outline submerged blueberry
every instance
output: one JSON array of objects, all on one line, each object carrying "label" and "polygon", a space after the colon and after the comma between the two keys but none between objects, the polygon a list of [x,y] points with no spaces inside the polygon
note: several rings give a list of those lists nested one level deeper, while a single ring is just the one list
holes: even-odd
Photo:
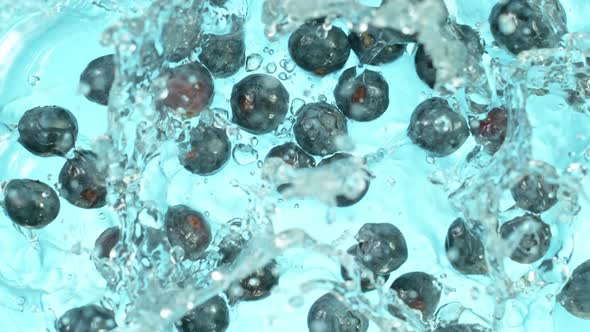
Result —
[{"label": "submerged blueberry", "polygon": [[214,84],[212,76],[206,68],[198,62],[191,62],[173,68],[168,70],[163,74],[166,76],[167,95],[163,100],[163,104],[171,109],[177,115],[183,118],[188,118],[198,116],[211,102],[214,91]]},{"label": "submerged blueberry", "polygon": [[535,213],[540,213],[548,210],[557,203],[557,192],[559,188],[558,184],[546,181],[546,176],[553,179],[558,179],[558,174],[554,167],[546,163],[539,161],[531,161],[529,164],[531,171],[511,189],[512,196],[515,201],[517,206],[525,210]]},{"label": "submerged blueberry", "polygon": [[567,282],[557,295],[557,302],[571,314],[579,318],[586,319],[590,319],[590,293],[588,293],[588,285],[590,285],[590,260],[587,260],[575,268]]},{"label": "submerged blueberry", "polygon": [[358,244],[356,255],[370,270],[380,275],[384,275],[392,272],[396,270],[407,261],[408,256],[407,245],[404,237],[400,230],[392,224],[388,223],[366,223],[361,227],[356,236]]},{"label": "submerged blueberry", "polygon": [[57,332],[105,332],[114,330],[117,326],[115,321],[113,312],[97,305],[87,305],[71,309],[66,312],[56,321],[55,326]]},{"label": "submerged blueberry", "polygon": [[176,205],[168,208],[164,219],[166,234],[171,246],[180,246],[184,251],[184,257],[193,260],[197,260],[210,244],[212,237],[210,226],[204,215],[196,211],[185,205]]},{"label": "submerged blueberry", "polygon": [[289,94],[280,81],[272,76],[264,74],[253,74],[244,78],[233,87],[231,95],[231,105],[233,116],[232,121],[247,131],[256,134],[262,134],[270,132],[276,129],[284,120],[289,108]]},{"label": "submerged blueberry", "polygon": [[294,135],[297,142],[306,152],[313,155],[322,156],[332,154],[338,151],[339,140],[343,139],[348,134],[346,118],[336,107],[324,102],[308,103],[297,111],[297,118],[293,128]]},{"label": "submerged blueberry", "polygon": [[491,332],[491,330],[482,326],[478,324],[448,324],[450,325],[441,326],[437,327],[434,331],[435,332]]},{"label": "submerged blueberry", "polygon": [[559,46],[561,36],[567,32],[565,11],[558,0],[549,0],[541,2],[526,0],[509,0],[498,3],[494,6],[491,12],[488,20],[492,34],[497,43],[515,55],[522,51],[540,48],[554,48]]},{"label": "submerged blueberry", "polygon": [[465,223],[461,218],[457,218],[450,226],[448,230],[445,245],[446,255],[453,267],[458,271],[466,275],[475,275],[484,274],[488,272],[485,256],[485,252],[483,244],[478,236],[468,229]]},{"label": "submerged blueberry", "polygon": [[225,130],[216,127],[210,126],[201,123],[190,131],[190,138],[188,143],[184,143],[180,145],[180,152],[179,159],[181,164],[186,169],[192,173],[202,175],[210,175],[220,170],[228,162],[231,152],[231,144],[228,136]]},{"label": "submerged blueberry", "polygon": [[87,209],[103,207],[106,203],[106,197],[107,193],[106,186],[106,172],[104,165],[100,165],[97,155],[91,151],[85,150],[78,150],[72,159],[67,160],[60,172],[59,176],[60,190],[60,195],[72,204],[78,207]]},{"label": "submerged blueberry", "polygon": [[111,251],[119,241],[121,237],[121,229],[117,226],[108,228],[100,234],[95,242],[94,251],[94,256],[101,259],[106,259],[110,258]]},{"label": "submerged blueberry", "polygon": [[[315,167],[316,163],[314,158],[308,154],[296,144],[292,142],[288,142],[274,147],[270,150],[265,158],[265,161],[271,158],[278,158],[289,165],[294,168],[306,168]],[[283,183],[278,185],[277,190],[280,192],[287,188],[292,184],[288,183]]]},{"label": "submerged blueberry", "polygon": [[331,293],[327,293],[315,301],[308,312],[307,321],[307,325],[310,332],[364,332],[368,330],[369,322],[362,314],[350,308]]},{"label": "submerged blueberry", "polygon": [[231,76],[239,71],[244,64],[245,60],[245,48],[244,33],[241,29],[226,35],[207,35],[202,46],[202,51],[198,58],[201,62],[211,73],[215,77],[223,78]]},{"label": "submerged blueberry", "polygon": [[345,65],[350,53],[350,47],[347,36],[340,28],[333,26],[327,31],[320,20],[302,24],[298,29],[293,32],[288,41],[288,49],[292,59],[297,65],[307,71],[312,72],[317,75],[327,75],[340,69]]},{"label": "submerged blueberry", "polygon": [[441,295],[441,284],[432,276],[423,272],[410,272],[399,277],[392,283],[391,287],[405,304],[409,307],[420,311],[425,319],[430,319],[438,306]]},{"label": "submerged blueberry", "polygon": [[488,153],[493,154],[499,150],[506,137],[508,122],[508,112],[505,108],[499,107],[491,109],[486,115],[486,117],[480,120],[474,119],[470,121],[471,131],[477,143],[483,146],[483,147]]},{"label": "submerged blueberry", "polygon": [[542,258],[547,252],[549,248],[552,236],[550,227],[537,216],[530,214],[512,219],[501,226],[500,231],[502,238],[506,240],[511,239],[517,240],[518,244],[509,257],[514,261],[523,264],[530,264]]},{"label": "submerged blueberry", "polygon": [[408,135],[413,143],[437,157],[445,157],[457,151],[469,137],[469,130],[465,118],[460,114],[452,110],[447,101],[438,97],[434,97],[426,100],[419,104],[414,111],[411,117],[408,129]]},{"label": "submerged blueberry", "polygon": [[[351,246],[346,252],[354,257],[361,268],[360,275],[361,278],[360,283],[361,291],[366,292],[371,291],[376,289],[377,283],[376,283],[378,278],[384,279],[385,281],[389,278],[390,274],[378,275],[372,271],[366,266],[362,262],[358,255],[360,250],[358,244]],[[343,266],[341,266],[341,275],[344,280],[353,280],[349,273],[347,269]],[[368,275],[371,273],[372,277]]]},{"label": "submerged blueberry", "polygon": [[385,79],[380,73],[367,69],[358,75],[357,71],[357,67],[352,67],[343,72],[334,91],[335,100],[338,107],[348,118],[358,121],[371,121],[381,116],[387,109],[389,105],[389,86]]},{"label": "submerged blueberry", "polygon": [[27,179],[17,179],[8,181],[4,188],[4,208],[9,218],[15,223],[21,226],[29,228],[41,228],[52,222],[58,216],[60,209],[60,201],[55,191],[45,183],[39,181]]},{"label": "submerged blueberry", "polygon": [[372,65],[379,65],[389,63],[394,61],[401,57],[406,48],[406,43],[410,42],[410,38],[390,28],[380,28],[370,25],[364,32],[351,32],[348,37],[349,42],[352,49],[359,59],[360,63]]},{"label": "submerged blueberry", "polygon": [[108,103],[111,88],[115,78],[115,58],[113,54],[100,57],[91,61],[83,71],[80,77],[80,83],[83,88],[85,97],[89,100],[102,105],[107,105]]},{"label": "submerged blueberry", "polygon": [[[347,186],[355,186],[347,191],[348,195],[342,194],[335,195],[336,206],[341,207],[346,207],[351,206],[357,203],[365,196],[368,191],[370,183],[369,178],[369,173],[364,168],[351,173],[346,174],[342,181],[345,181]],[[317,165],[321,167],[322,166],[329,165],[335,162],[345,160],[349,163],[356,163],[365,166],[365,160],[347,153],[337,153],[323,160]]]},{"label": "submerged blueberry", "polygon": [[266,298],[271,295],[272,289],[279,283],[279,274],[276,261],[273,260],[262,268],[257,270],[253,273],[231,286],[230,286],[228,294],[232,303],[242,300],[245,301],[254,301]]},{"label": "submerged blueberry", "polygon": [[415,64],[416,72],[419,78],[427,85],[431,88],[434,88],[436,82],[436,78],[437,72],[434,66],[432,59],[426,52],[423,45],[419,45],[416,51],[415,58]]},{"label": "submerged blueberry", "polygon": [[78,132],[78,124],[74,115],[69,111],[61,107],[55,106],[46,106],[42,107],[36,107],[25,112],[18,123],[19,141],[25,148],[34,154],[41,156],[47,156],[56,155],[63,156],[74,147]]},{"label": "submerged blueberry", "polygon": [[226,331],[229,325],[229,311],[228,306],[225,300],[219,296],[214,296],[202,304],[199,305],[194,308],[178,322],[174,324],[179,332],[222,332]]}]

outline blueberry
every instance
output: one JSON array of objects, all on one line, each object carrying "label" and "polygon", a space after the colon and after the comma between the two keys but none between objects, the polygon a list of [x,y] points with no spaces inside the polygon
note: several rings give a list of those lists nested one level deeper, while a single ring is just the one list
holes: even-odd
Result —
[{"label": "blueberry", "polygon": [[[346,181],[347,185],[355,187],[348,190],[349,195],[340,194],[335,197],[337,207],[346,207],[351,206],[359,202],[365,195],[368,191],[370,183],[369,179],[369,173],[363,169],[351,174],[346,174],[346,178],[342,181]],[[351,163],[365,164],[365,160],[346,153],[337,153],[322,160],[318,166],[322,166],[329,165],[335,162],[346,160],[346,162]],[[355,196],[351,194],[355,192]]]},{"label": "blueberry", "polygon": [[94,251],[94,256],[101,259],[106,259],[110,258],[110,254],[112,250],[119,241],[121,237],[121,229],[118,227],[110,227],[101,233],[95,242]]},{"label": "blueberry", "polygon": [[491,332],[491,330],[482,326],[478,324],[448,324],[450,325],[441,326],[437,327],[434,331],[435,332]]},{"label": "blueberry", "polygon": [[308,312],[307,321],[308,328],[310,332],[364,332],[368,330],[369,322],[362,314],[350,308],[331,293],[327,293],[315,301]]},{"label": "blueberry", "polygon": [[486,115],[486,117],[480,120],[475,119],[470,121],[471,131],[477,143],[483,146],[485,150],[491,154],[493,154],[499,150],[506,137],[508,122],[508,113],[506,109],[502,107],[494,107]]},{"label": "blueberry", "polygon": [[288,42],[288,49],[292,59],[298,66],[317,75],[326,75],[341,69],[345,65],[350,53],[350,47],[347,36],[340,28],[333,26],[326,32],[320,19],[312,22],[305,23],[292,33]]},{"label": "blueberry", "polygon": [[181,332],[222,332],[226,331],[229,325],[229,311],[228,306],[225,300],[219,296],[214,296],[202,304],[198,305],[183,317],[180,321],[175,324],[178,331]]},{"label": "blueberry", "polygon": [[531,161],[530,165],[532,169],[530,173],[524,176],[511,190],[512,197],[515,201],[517,206],[525,210],[535,213],[540,213],[548,210],[557,203],[557,193],[559,186],[555,183],[550,183],[545,180],[545,176],[556,179],[558,176],[554,167],[541,161]]},{"label": "blueberry", "polygon": [[241,252],[247,241],[246,237],[250,235],[249,232],[242,231],[242,221],[239,219],[233,219],[228,222],[230,226],[229,233],[224,236],[218,245],[219,249],[219,253],[221,257],[220,264],[232,264]]},{"label": "blueberry", "polygon": [[60,172],[58,180],[60,184],[60,195],[73,205],[84,209],[99,208],[105,206],[107,193],[106,184],[106,172],[104,165],[100,165],[97,155],[91,151],[85,150],[78,150],[72,159],[67,160]]},{"label": "blueberry", "polygon": [[590,285],[590,260],[587,260],[574,269],[568,281],[560,291],[557,296],[557,302],[561,304],[569,313],[579,318],[586,319],[590,319],[590,294],[588,291],[588,285]]},{"label": "blueberry", "polygon": [[36,107],[25,112],[18,123],[19,141],[24,147],[32,153],[41,156],[47,156],[56,155],[63,156],[74,147],[78,132],[78,124],[74,115],[66,109],[56,106],[45,106],[43,107]]},{"label": "blueberry", "polygon": [[457,218],[449,227],[445,243],[445,249],[447,257],[454,268],[458,271],[466,275],[475,275],[484,274],[488,272],[485,256],[485,252],[483,244],[478,236],[468,229],[465,223],[461,218]]},{"label": "blueberry", "polygon": [[559,46],[561,36],[567,32],[565,11],[558,0],[553,0],[543,1],[543,4],[525,0],[509,0],[498,3],[494,6],[488,19],[493,37],[497,43],[515,55],[522,51],[540,48],[554,48]]},{"label": "blueberry", "polygon": [[[276,261],[273,260],[262,268],[257,270],[253,273],[231,286],[228,296],[229,296],[232,303],[234,303],[240,300],[247,301],[254,301],[263,299],[271,295],[272,289],[279,283],[279,274]],[[234,293],[235,289],[239,289],[238,295]]]},{"label": "blueberry", "polygon": [[169,241],[172,246],[180,246],[184,251],[184,257],[193,260],[197,260],[210,244],[212,237],[210,226],[204,215],[200,212],[196,211],[185,205],[176,205],[168,208],[165,217],[165,227],[167,236]]},{"label": "blueberry", "polygon": [[105,332],[114,330],[117,326],[115,321],[113,312],[96,305],[87,305],[71,309],[66,312],[56,321],[55,326],[57,332]]},{"label": "blueberry", "polygon": [[466,121],[462,115],[453,111],[446,100],[438,97],[434,97],[426,100],[419,104],[415,109],[411,117],[408,129],[408,135],[413,143],[437,157],[445,157],[457,151],[469,137],[469,130]]},{"label": "blueberry", "polygon": [[165,74],[167,81],[167,95],[163,100],[163,104],[171,109],[174,113],[183,118],[188,118],[196,116],[202,111],[210,105],[214,91],[214,84],[212,76],[206,68],[198,62],[191,62],[173,68],[166,71]]},{"label": "blueberry", "polygon": [[544,256],[548,250],[550,245],[552,234],[549,226],[538,217],[531,214],[526,215],[515,218],[502,225],[500,229],[500,233],[503,239],[507,240],[513,237],[518,241],[518,245],[511,254],[510,257],[513,261],[523,264],[529,264],[538,260]]},{"label": "blueberry", "polygon": [[[361,291],[366,292],[371,291],[376,289],[376,283],[372,281],[368,274],[373,274],[373,280],[376,281],[378,277],[380,277],[386,280],[389,278],[390,274],[377,275],[363,264],[363,262],[359,259],[358,255],[359,251],[358,244],[351,246],[347,251],[347,253],[355,257],[358,264],[363,268],[361,271]],[[341,275],[344,280],[352,280],[352,278],[344,266],[341,266]]]},{"label": "blueberry", "polygon": [[60,209],[60,202],[58,196],[54,190],[46,184],[39,181],[27,179],[15,179],[7,182],[4,188],[4,208],[9,218],[15,223],[21,226],[29,228],[41,228],[52,222],[58,216]]},{"label": "blueberry", "polygon": [[184,143],[180,145],[180,151],[179,159],[184,168],[192,173],[202,175],[210,175],[220,170],[228,162],[231,152],[231,144],[228,136],[225,130],[216,127],[210,126],[201,123],[190,131],[190,138],[188,143]]},{"label": "blueberry", "polygon": [[366,223],[361,227],[356,236],[358,244],[356,256],[360,258],[364,265],[377,274],[384,275],[397,270],[408,258],[407,244],[403,235],[397,227],[389,223]]},{"label": "blueberry", "polygon": [[84,94],[88,100],[103,105],[108,105],[108,102],[111,88],[115,78],[115,58],[113,54],[109,54],[98,58],[91,61],[83,71],[80,77],[80,83],[86,92]]},{"label": "blueberry", "polygon": [[399,277],[392,283],[391,287],[405,304],[409,307],[420,311],[425,319],[430,319],[434,313],[439,303],[441,295],[441,284],[432,276],[423,272],[410,272]]},{"label": "blueberry", "polygon": [[233,114],[233,122],[237,124],[245,130],[254,134],[262,134],[270,132],[276,129],[284,120],[289,108],[289,94],[279,80],[272,76],[264,74],[253,74],[244,78],[233,87],[231,95],[231,106]]},{"label": "blueberry", "polygon": [[418,45],[418,47],[415,56],[415,64],[416,72],[419,78],[427,85],[431,88],[434,88],[436,82],[436,78],[437,72],[435,68],[431,57],[427,54],[423,45]]},{"label": "blueberry", "polygon": [[339,140],[343,138],[348,134],[346,118],[336,107],[324,102],[308,103],[300,108],[297,113],[297,118],[293,130],[297,143],[308,153],[313,155],[322,156],[332,154],[338,151]]},{"label": "blueberry", "polygon": [[207,35],[203,44],[201,53],[199,59],[203,65],[209,69],[213,76],[221,78],[225,78],[233,75],[239,71],[244,64],[245,60],[245,48],[244,33],[242,29],[226,35]]},{"label": "blueberry", "polygon": [[352,67],[343,72],[334,91],[335,100],[338,107],[346,117],[358,121],[371,121],[381,116],[387,109],[389,105],[389,86],[385,79],[380,73],[367,69],[357,75],[357,67]]},{"label": "blueberry", "polygon": [[[271,158],[278,158],[294,168],[310,168],[316,166],[315,159],[293,142],[289,142],[273,147],[268,153],[265,158],[265,161]],[[289,182],[279,185],[277,189],[281,192],[282,191],[290,186]]]},{"label": "blueberry", "polygon": [[360,32],[351,32],[348,37],[349,42],[352,49],[359,59],[359,63],[373,65],[380,65],[392,62],[400,58],[406,49],[406,43],[411,42],[410,38],[390,28],[380,28],[369,25],[366,31]]}]

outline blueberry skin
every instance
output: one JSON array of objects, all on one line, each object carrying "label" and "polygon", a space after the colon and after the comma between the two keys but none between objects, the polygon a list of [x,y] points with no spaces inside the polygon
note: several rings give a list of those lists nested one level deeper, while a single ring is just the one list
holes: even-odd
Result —
[{"label": "blueberry skin", "polygon": [[[350,198],[344,195],[336,195],[336,206],[341,207],[348,207],[353,205],[357,203],[365,196],[369,189],[370,183],[368,179],[369,175],[366,170],[362,170],[366,176],[365,180],[363,184],[364,188],[355,198]],[[348,160],[355,161],[354,158],[359,158],[347,153],[337,153],[323,160],[317,165],[319,166],[328,165],[339,160],[350,159]]]},{"label": "blueberry skin", "polygon": [[[270,263],[246,277],[242,279],[236,284],[234,286],[239,286],[243,292],[238,297],[228,293],[231,303],[235,303],[238,301],[255,301],[263,299],[271,295],[272,289],[279,283],[279,274],[277,270],[277,263],[274,259]],[[234,287],[230,286],[230,290]]]},{"label": "blueberry skin", "polygon": [[98,58],[91,61],[83,71],[80,77],[80,84],[88,87],[88,91],[85,94],[86,98],[91,101],[106,106],[108,103],[110,92],[112,86],[115,78],[115,59],[114,54],[110,54]]},{"label": "blueberry skin", "polygon": [[380,28],[369,25],[366,31],[360,32],[351,32],[348,36],[349,43],[352,49],[357,56],[361,64],[380,65],[392,62],[396,60],[402,56],[406,49],[406,43],[411,42],[410,38],[390,28]]},{"label": "blueberry skin", "polygon": [[101,233],[95,242],[94,251],[94,256],[101,259],[106,259],[110,258],[110,254],[112,250],[119,241],[121,237],[121,229],[116,226],[108,228]]},{"label": "blueberry skin", "polygon": [[61,107],[55,106],[45,106],[41,107],[36,107],[25,112],[18,122],[19,141],[27,150],[36,155],[41,156],[50,156],[54,155],[63,156],[74,147],[78,132],[78,124],[74,115],[69,111]]},{"label": "blueberry skin", "polygon": [[244,32],[240,30],[227,35],[207,35],[205,39],[199,59],[202,64],[207,67],[214,77],[225,78],[233,75],[239,71],[244,64],[245,60],[245,49]]},{"label": "blueberry skin", "polygon": [[58,180],[60,184],[60,195],[73,205],[82,208],[89,209],[102,207],[106,205],[106,197],[107,193],[106,184],[106,170],[98,164],[99,162],[97,155],[91,151],[87,150],[77,150],[73,158],[66,161],[60,172]]},{"label": "blueberry skin", "polygon": [[191,62],[169,69],[163,74],[167,76],[167,85],[168,95],[162,100],[163,104],[173,110],[176,114],[186,118],[197,116],[202,111],[209,106],[212,100],[214,92],[214,82],[210,73],[203,65],[198,62]]},{"label": "blueberry skin", "polygon": [[346,117],[336,107],[324,102],[308,103],[301,107],[297,112],[297,118],[293,128],[294,135],[297,142],[301,148],[311,155],[324,156],[332,154],[338,151],[337,140],[348,134]]},{"label": "blueberry skin", "polygon": [[326,75],[341,69],[345,64],[350,54],[350,47],[347,35],[340,28],[333,26],[327,33],[326,38],[322,38],[322,26],[323,22],[319,21],[313,21],[302,25],[296,30],[291,35],[288,42],[288,49],[291,57],[298,66],[305,70],[321,76]]},{"label": "blueberry skin", "polygon": [[[370,278],[366,274],[367,272],[374,273],[373,271],[361,271],[361,282],[360,284],[362,292],[366,292],[371,291],[376,289],[376,283],[372,282]],[[360,266],[370,270],[369,268],[365,266],[358,256],[359,249],[359,245],[357,244],[350,247],[347,251],[347,253],[355,257],[356,261]],[[345,266],[341,266],[341,275],[344,280],[352,280],[352,278],[344,267]],[[380,276],[380,277],[386,280],[390,278],[390,274],[385,274]],[[375,274],[373,275],[375,282],[379,276]]]},{"label": "blueberry skin", "polygon": [[[534,170],[517,183],[511,190],[512,197],[515,201],[517,206],[523,209],[537,214],[547,211],[557,203],[557,192],[559,188],[558,184],[546,182],[541,172]],[[549,174],[553,178],[558,178],[557,172],[553,166],[540,161],[530,161],[532,167],[539,169],[545,174]]]},{"label": "blueberry skin", "polygon": [[55,326],[57,332],[96,332],[111,331],[115,329],[117,325],[114,319],[114,314],[110,311],[97,305],[92,304],[70,309],[65,313],[56,321]]},{"label": "blueberry skin", "polygon": [[[561,36],[567,32],[565,11],[558,0],[551,0],[546,2],[545,9],[549,8],[552,13],[552,17],[545,16],[541,11],[539,6],[532,6],[527,0],[510,0],[499,3],[493,7],[488,20],[493,37],[498,44],[512,53],[516,55],[523,51],[540,48],[550,48],[559,47]],[[502,26],[514,25],[514,29],[503,31]],[[503,19],[507,21],[507,24],[502,24]]]},{"label": "blueberry skin", "polygon": [[338,107],[346,117],[360,122],[371,121],[381,116],[387,109],[389,105],[389,86],[385,79],[380,73],[367,69],[357,75],[357,67],[352,67],[343,72],[334,91],[335,100]]},{"label": "blueberry skin", "polygon": [[358,312],[350,308],[345,304],[340,301],[331,293],[327,293],[315,301],[308,312],[307,321],[307,325],[310,332],[363,332],[368,331],[369,321]]},{"label": "blueberry skin", "polygon": [[296,168],[308,168],[315,167],[316,163],[314,158],[303,150],[299,146],[292,142],[288,142],[274,147],[270,150],[265,158],[266,161],[270,158],[279,158],[288,164]]},{"label": "blueberry skin", "polygon": [[248,132],[255,134],[264,134],[275,130],[284,120],[289,108],[289,94],[280,81],[272,76],[264,74],[253,74],[244,78],[233,87],[230,100],[233,116],[232,121]]},{"label": "blueberry skin", "polygon": [[386,275],[396,270],[407,261],[408,257],[407,245],[404,237],[400,230],[392,224],[388,223],[366,223],[361,227],[356,236],[358,243],[356,255],[370,270],[379,275]]},{"label": "blueberry skin", "polygon": [[575,316],[582,319],[590,319],[590,294],[588,291],[588,285],[590,285],[590,260],[587,260],[574,269],[568,281],[567,282],[557,295],[557,302],[570,313]]},{"label": "blueberry skin", "polygon": [[451,324],[453,325],[440,326],[435,329],[434,332],[491,332],[491,330],[482,326],[478,324]]},{"label": "blueberry skin", "polygon": [[467,123],[464,117],[460,114],[453,111],[446,100],[438,97],[434,97],[426,100],[419,104],[414,111],[411,117],[408,129],[408,135],[412,142],[436,157],[445,157],[457,151],[469,137],[469,131]]},{"label": "blueberry skin", "polygon": [[210,175],[216,173],[226,164],[230,157],[231,151],[231,144],[228,136],[225,130],[215,127],[205,125],[201,123],[190,131],[190,138],[188,143],[181,144],[180,148],[181,152],[179,156],[179,160],[182,166],[193,174],[203,175]]},{"label": "blueberry skin", "polygon": [[202,304],[197,306],[184,316],[179,322],[174,324],[179,332],[222,332],[226,331],[229,325],[229,311],[228,306],[225,300],[219,296],[215,296],[208,300]]},{"label": "blueberry skin", "polygon": [[502,107],[494,107],[486,115],[486,117],[480,120],[470,120],[471,132],[476,142],[482,146],[489,154],[495,154],[500,148],[504,142],[507,133],[508,119],[508,111]]},{"label": "blueberry skin", "polygon": [[508,239],[515,232],[522,231],[523,235],[517,247],[515,248],[510,257],[514,261],[523,264],[530,264],[542,258],[547,252],[549,248],[552,236],[550,227],[537,216],[530,214],[515,218],[502,225],[500,229],[500,233],[503,239]]},{"label": "blueberry skin", "polygon": [[441,284],[432,276],[423,272],[410,272],[398,277],[392,284],[390,288],[396,291],[401,300],[408,306],[421,312],[424,319],[430,319],[433,315],[439,303],[441,295]]},{"label": "blueberry skin", "polygon": [[16,179],[8,181],[4,189],[4,208],[9,218],[15,223],[21,226],[33,229],[45,227],[55,219],[59,213],[60,209],[60,202],[58,196],[54,190],[46,184],[39,181],[27,179]]},{"label": "blueberry skin", "polygon": [[480,238],[467,228],[465,223],[461,218],[457,218],[449,227],[445,243],[445,249],[447,257],[454,268],[461,273],[467,275],[477,275],[486,274],[488,270],[485,258],[485,250]]},{"label": "blueberry skin", "polygon": [[212,237],[210,226],[204,215],[196,211],[185,205],[176,205],[168,208],[165,217],[165,228],[167,236],[171,246],[180,246],[184,251],[184,257],[190,260],[197,260],[210,244]]}]

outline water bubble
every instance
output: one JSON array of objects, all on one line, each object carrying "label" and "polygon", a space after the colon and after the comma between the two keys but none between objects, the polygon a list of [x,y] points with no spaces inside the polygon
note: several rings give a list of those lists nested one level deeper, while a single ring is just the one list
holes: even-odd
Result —
[{"label": "water bubble", "polygon": [[235,144],[232,154],[234,160],[240,165],[246,165],[254,163],[258,160],[258,151],[250,145],[242,144],[244,143]]},{"label": "water bubble", "polygon": [[327,101],[327,97],[323,94],[321,94],[318,96],[318,100],[321,102],[325,102]]},{"label": "water bubble", "polygon": [[[291,103],[290,109],[290,113],[294,115],[295,115],[296,111],[298,110],[305,105],[305,101],[302,99],[298,98],[294,98]],[[590,157],[590,152],[589,153],[589,159]],[[590,151],[590,149],[588,150]]]},{"label": "water bubble", "polygon": [[287,80],[288,78],[287,74],[284,72],[280,72],[278,75],[279,79],[282,80]]},{"label": "water bubble", "polygon": [[246,71],[249,72],[255,71],[259,69],[263,61],[263,57],[257,53],[253,53],[248,56],[246,60]]},{"label": "water bubble", "polygon": [[250,145],[254,147],[258,144],[258,138],[256,137],[252,137],[250,140]]},{"label": "water bubble", "polygon": [[280,67],[284,69],[287,73],[289,73],[293,72],[296,67],[296,64],[292,61],[289,59],[281,59],[279,63]]},{"label": "water bubble", "polygon": [[273,62],[271,62],[266,65],[265,70],[267,73],[272,74],[276,72],[277,68],[276,64]]}]

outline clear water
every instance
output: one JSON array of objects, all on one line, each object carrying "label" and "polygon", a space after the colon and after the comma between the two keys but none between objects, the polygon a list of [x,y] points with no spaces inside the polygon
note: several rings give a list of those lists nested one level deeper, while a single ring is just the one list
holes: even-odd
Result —
[{"label": "clear water", "polygon": [[[216,81],[211,113],[229,132],[234,148],[233,159],[221,172],[205,178],[190,174],[178,164],[174,138],[188,125],[170,118],[160,119],[151,104],[150,79],[156,77],[162,62],[150,59],[146,45],[159,39],[159,32],[179,6],[189,6],[192,1],[77,1],[48,1],[0,2],[0,139],[1,181],[16,178],[34,178],[55,186],[64,158],[33,156],[19,144],[15,126],[23,112],[35,106],[58,104],[75,113],[81,130],[76,147],[101,151],[109,159],[109,206],[98,210],[81,210],[63,201],[58,219],[45,228],[33,231],[15,226],[5,215],[0,216],[0,319],[5,331],[53,331],[54,320],[71,307],[100,302],[116,310],[120,331],[173,331],[172,322],[184,314],[188,302],[197,304],[276,256],[280,266],[281,278],[271,297],[257,302],[243,302],[232,308],[229,331],[306,331],[306,314],[313,301],[329,290],[335,290],[371,319],[370,331],[390,330],[393,325],[412,332],[426,329],[418,320],[402,325],[384,309],[384,303],[397,300],[384,292],[363,294],[340,278],[340,263],[350,263],[345,253],[359,227],[368,222],[392,222],[402,231],[408,243],[409,259],[385,284],[409,271],[425,271],[435,276],[445,285],[437,319],[479,323],[500,331],[587,331],[590,324],[567,313],[554,299],[572,269],[589,258],[588,231],[587,170],[590,161],[587,93],[579,105],[567,103],[567,90],[578,90],[586,84],[579,74],[588,74],[589,30],[587,20],[590,4],[582,0],[562,0],[568,16],[568,34],[561,49],[531,52],[516,59],[495,46],[486,20],[495,1],[448,0],[447,7],[458,22],[477,28],[487,45],[481,70],[464,71],[471,58],[469,52],[452,41],[442,44],[439,33],[427,23],[441,15],[435,8],[410,19],[403,15],[411,1],[398,1],[376,14],[365,9],[372,1],[326,0],[315,5],[305,0],[230,0],[225,9],[212,10],[204,3],[193,31],[212,32],[226,29],[229,13],[246,18],[246,64],[234,77]],[[251,72],[267,72],[279,78],[290,93],[295,111],[301,103],[325,99],[331,103],[339,72],[320,79],[292,66],[286,47],[290,28],[309,18],[327,14],[342,16],[333,23],[346,30],[369,19],[396,27],[406,24],[417,26],[425,43],[445,71],[440,88],[462,114],[469,112],[467,100],[501,103],[512,107],[508,141],[494,157],[470,154],[477,145],[472,137],[452,156],[435,160],[410,143],[405,133],[413,107],[435,93],[415,75],[412,45],[400,60],[378,68],[390,84],[390,107],[376,122],[348,122],[353,153],[368,156],[373,179],[367,196],[351,208],[330,207],[321,201],[324,182],[309,182],[316,199],[281,199],[264,181],[274,175],[261,165],[270,147],[293,139],[290,129],[294,113],[275,134],[254,136],[238,129],[227,117],[231,87]],[[459,216],[481,221],[483,227],[517,216],[509,191],[530,160],[542,160],[555,166],[559,172],[560,202],[542,216],[555,234],[546,259],[554,257],[552,270],[540,269],[539,264],[519,265],[505,258],[494,232],[485,232],[486,254],[499,260],[491,262],[488,276],[466,277],[453,270],[445,255],[444,242],[449,224]],[[178,263],[163,245],[153,253],[129,241],[134,234],[161,227],[166,206],[183,203],[202,210],[209,216],[216,239],[211,248],[210,262],[228,221],[240,217],[255,237],[233,271],[215,271],[206,261],[199,264]],[[116,51],[120,65],[114,97],[108,108],[89,102],[80,94],[79,75],[90,60]],[[121,283],[108,286],[90,259],[95,239],[105,228],[121,224],[125,243],[116,248],[121,256],[111,264]],[[180,289],[175,282],[183,269],[193,271],[189,285]],[[345,68],[358,64],[352,53]],[[465,81],[476,88],[469,91],[460,88]],[[147,60],[154,71],[140,72],[144,67]]]}]

